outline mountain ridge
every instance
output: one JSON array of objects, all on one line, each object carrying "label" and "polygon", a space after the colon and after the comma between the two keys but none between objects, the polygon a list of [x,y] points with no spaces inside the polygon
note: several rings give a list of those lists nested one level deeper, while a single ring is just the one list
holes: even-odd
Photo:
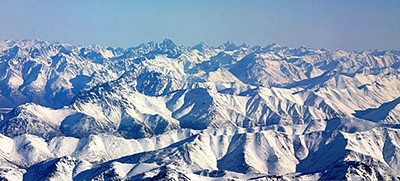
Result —
[{"label": "mountain ridge", "polygon": [[0,108],[14,108],[0,117],[0,149],[0,178],[15,180],[40,178],[52,180],[63,179],[149,179],[153,178],[198,179],[257,179],[399,179],[400,134],[397,126],[400,122],[398,101],[400,93],[400,54],[393,50],[337,51],[302,47],[291,48],[273,44],[264,47],[244,45],[238,46],[229,41],[216,48],[201,43],[193,47],[180,46],[167,39],[160,43],[151,42],[127,49],[96,46],[80,46],[36,40],[28,41],[0,41]]}]

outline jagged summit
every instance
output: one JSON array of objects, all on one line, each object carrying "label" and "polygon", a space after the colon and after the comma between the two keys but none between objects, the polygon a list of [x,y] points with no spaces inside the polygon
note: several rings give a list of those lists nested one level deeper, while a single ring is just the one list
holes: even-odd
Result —
[{"label": "jagged summit", "polygon": [[203,42],[201,42],[193,47],[191,48],[194,49],[195,49],[201,52],[203,52],[210,48],[206,43],[202,41]]},{"label": "jagged summit", "polygon": [[228,41],[226,42],[222,45],[217,48],[224,49],[226,51],[232,51],[238,48],[232,41]]},{"label": "jagged summit", "polygon": [[276,43],[272,43],[264,47],[265,50],[273,50],[278,48],[282,48],[282,46]]},{"label": "jagged summit", "polygon": [[160,46],[164,48],[171,49],[175,48],[177,45],[175,45],[175,44],[172,40],[168,39],[164,39],[162,43],[160,43]]},{"label": "jagged summit", "polygon": [[238,47],[243,48],[249,48],[251,46],[246,43],[244,43],[242,44]]}]

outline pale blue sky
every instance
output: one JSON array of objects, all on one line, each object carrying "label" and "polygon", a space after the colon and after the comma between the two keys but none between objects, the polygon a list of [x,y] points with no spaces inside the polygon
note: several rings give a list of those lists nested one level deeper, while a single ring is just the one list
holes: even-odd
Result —
[{"label": "pale blue sky", "polygon": [[85,45],[93,43],[108,46],[130,47],[151,41],[159,42],[166,38],[172,39],[176,43],[181,45],[192,46],[202,41],[210,45],[217,46],[228,40],[232,41],[236,44],[247,43],[251,45],[259,45],[263,46],[274,42],[283,45],[294,47],[304,45],[308,47],[351,50],[370,49],[400,49],[400,0],[273,0],[138,0],[11,0],[0,0],[0,39],[39,39]]}]

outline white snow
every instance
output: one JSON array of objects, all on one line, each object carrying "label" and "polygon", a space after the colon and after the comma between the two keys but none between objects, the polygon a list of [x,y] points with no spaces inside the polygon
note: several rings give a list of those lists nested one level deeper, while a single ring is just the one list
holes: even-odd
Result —
[{"label": "white snow", "polygon": [[[90,177],[101,179],[106,176],[122,179],[154,177],[165,172],[165,176],[174,178],[185,177],[196,180],[247,179],[306,180],[329,179],[378,179],[378,173],[386,180],[396,179],[400,172],[400,133],[398,129],[400,110],[400,78],[399,73],[400,55],[395,51],[368,50],[360,52],[317,50],[304,47],[294,48],[283,47],[275,44],[264,47],[236,47],[231,41],[216,49],[202,44],[198,50],[174,45],[169,41],[145,44],[140,47],[117,51],[99,46],[82,47],[66,44],[34,40],[30,41],[0,41],[0,58],[4,71],[0,73],[0,177],[12,180],[22,180],[24,173],[30,174],[31,169],[44,169],[53,164],[55,169],[45,178],[51,180],[67,180]],[[82,115],[80,120],[67,120],[75,115]],[[77,126],[71,132],[68,126]],[[61,160],[53,163],[57,157]],[[10,112],[9,107],[16,108]]]}]

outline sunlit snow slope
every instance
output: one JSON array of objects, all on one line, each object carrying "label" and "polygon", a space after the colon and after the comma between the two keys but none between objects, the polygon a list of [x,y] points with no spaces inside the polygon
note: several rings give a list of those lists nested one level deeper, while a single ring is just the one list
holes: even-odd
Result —
[{"label": "sunlit snow slope", "polygon": [[262,47],[244,45],[238,46],[229,41],[218,47],[210,47],[203,43],[192,47],[177,46],[170,39],[159,43],[152,42],[128,49],[96,46],[85,47],[61,43],[36,40],[12,41],[0,41],[0,179],[15,180],[104,180],[171,179],[191,180],[236,179],[267,179],[310,180],[321,179],[340,180],[344,179],[399,180],[400,171],[400,51],[367,50],[359,52],[335,51],[302,47],[290,48],[274,44]]}]

